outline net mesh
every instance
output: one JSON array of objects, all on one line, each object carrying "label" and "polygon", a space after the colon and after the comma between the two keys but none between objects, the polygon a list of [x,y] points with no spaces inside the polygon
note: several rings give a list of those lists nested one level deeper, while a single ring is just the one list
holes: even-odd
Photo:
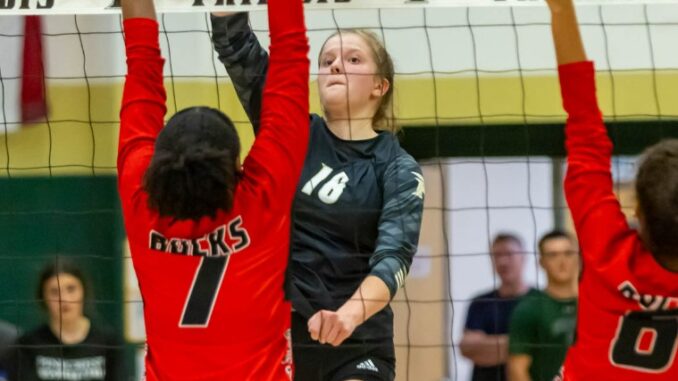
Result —
[{"label": "net mesh", "polygon": [[[440,7],[411,9],[315,10],[307,12],[313,74],[321,43],[338,28],[368,28],[382,37],[397,66],[395,113],[404,130],[403,146],[420,160],[426,179],[427,196],[420,246],[406,285],[394,300],[398,380],[469,380],[472,364],[458,351],[467,308],[472,297],[499,285],[487,250],[493,236],[500,232],[514,232],[524,240],[528,257],[524,278],[537,288],[545,284],[535,257],[536,242],[543,233],[555,227],[571,228],[561,186],[563,172],[563,119],[546,7]],[[138,378],[144,338],[141,300],[124,242],[114,177],[119,106],[125,69],[121,21],[118,15],[43,17],[48,116],[44,122],[26,124],[20,119],[21,54],[24,34],[22,17],[3,16],[0,29],[0,57],[0,124],[4,133],[0,143],[1,206],[0,275],[5,286],[0,292],[0,318],[27,331],[46,319],[35,294],[39,270],[46,264],[66,258],[79,262],[89,275],[94,293],[88,297],[89,315],[120,332],[126,342],[118,347],[128,360],[130,378]],[[599,99],[618,155],[613,162],[613,173],[623,205],[629,213],[634,206],[631,188],[637,153],[659,138],[677,134],[678,103],[678,4],[625,4],[580,6],[579,17],[589,57],[597,63]],[[195,14],[164,14],[159,17],[168,99],[168,115],[190,105],[207,105],[219,108],[234,119],[246,146],[254,137],[224,69],[211,48],[209,15]],[[265,12],[253,12],[250,20],[263,46],[268,46]],[[311,111],[321,112],[314,85]]]}]

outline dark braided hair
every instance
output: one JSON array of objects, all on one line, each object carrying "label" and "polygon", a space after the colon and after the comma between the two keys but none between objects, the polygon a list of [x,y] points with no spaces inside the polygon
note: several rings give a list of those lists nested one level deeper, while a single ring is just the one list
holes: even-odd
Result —
[{"label": "dark braided hair", "polygon": [[144,177],[144,188],[148,195],[148,205],[162,216],[182,220],[186,219],[197,220],[205,216],[214,217],[220,209],[226,211],[232,209],[235,189],[239,178],[237,165],[240,152],[240,142],[234,126],[228,117],[216,109],[205,107],[192,107],[181,111],[173,116],[159,135],[156,141],[154,155]]},{"label": "dark braided hair", "polygon": [[641,214],[645,222],[643,229],[643,237],[646,245],[655,255],[666,256],[678,256],[678,139],[666,139],[650,147],[644,152],[643,157],[639,166],[635,185],[637,198]]}]

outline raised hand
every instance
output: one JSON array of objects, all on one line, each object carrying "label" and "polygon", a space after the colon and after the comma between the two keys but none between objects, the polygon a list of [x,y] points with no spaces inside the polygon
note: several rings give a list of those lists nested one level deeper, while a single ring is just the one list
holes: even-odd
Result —
[{"label": "raised hand", "polygon": [[587,59],[581,38],[574,5],[572,0],[546,0],[551,10],[552,18],[552,31],[557,61],[559,65],[564,65],[569,63],[585,61]]},{"label": "raised hand", "polygon": [[547,3],[552,12],[558,12],[560,11],[574,8],[573,0],[546,0]]},{"label": "raised hand", "polygon": [[156,19],[156,14],[153,0],[122,0],[122,9],[123,19],[140,18]]},{"label": "raised hand", "polygon": [[211,14],[216,17],[225,17],[233,15],[239,13],[237,12],[212,12]]}]

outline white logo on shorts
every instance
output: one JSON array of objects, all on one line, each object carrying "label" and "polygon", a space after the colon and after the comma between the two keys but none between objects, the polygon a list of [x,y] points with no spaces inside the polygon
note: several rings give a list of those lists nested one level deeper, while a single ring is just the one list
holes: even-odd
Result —
[{"label": "white logo on shorts", "polygon": [[357,365],[357,369],[374,371],[375,372],[379,372],[379,370],[376,366],[371,359],[369,359],[364,361]]}]

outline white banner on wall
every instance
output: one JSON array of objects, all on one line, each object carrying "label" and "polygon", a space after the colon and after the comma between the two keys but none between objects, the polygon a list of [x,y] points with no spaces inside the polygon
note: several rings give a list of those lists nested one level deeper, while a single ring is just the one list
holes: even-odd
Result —
[{"label": "white banner on wall", "polygon": [[[368,8],[399,8],[477,6],[545,6],[544,0],[304,0],[308,9],[345,9]],[[0,0],[0,15],[33,14],[92,14],[113,13],[120,12],[120,0]],[[203,12],[216,10],[225,11],[244,11],[264,9],[267,0],[156,0],[158,12]],[[632,4],[645,3],[678,3],[678,0],[574,0],[579,4],[601,4],[606,5],[624,3]]]}]

